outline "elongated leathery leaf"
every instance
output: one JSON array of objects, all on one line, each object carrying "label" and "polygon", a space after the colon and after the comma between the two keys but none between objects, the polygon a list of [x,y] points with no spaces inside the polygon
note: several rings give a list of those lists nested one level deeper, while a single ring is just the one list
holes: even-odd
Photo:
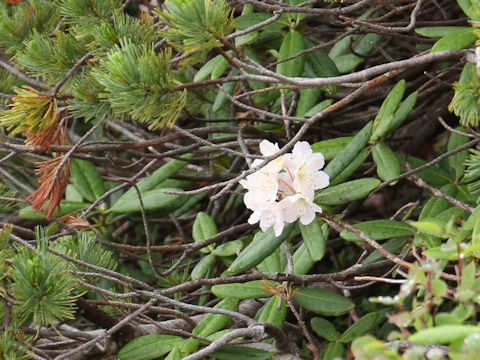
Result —
[{"label": "elongated leathery leaf", "polygon": [[[192,234],[193,239],[194,238],[195,242],[199,242],[207,239],[217,234],[217,227],[214,221],[210,216],[203,212],[199,212],[197,215],[193,225]],[[204,248],[199,251],[203,252],[209,252],[213,249],[213,245],[209,245],[208,248]]]},{"label": "elongated leathery leaf", "polygon": [[346,147],[342,150],[329,162],[324,171],[330,176],[330,181],[333,181],[337,175],[351,163],[357,156],[360,151],[366,146],[371,135],[373,124],[371,121],[365,127],[356,134]]},{"label": "elongated leathery leaf", "polygon": [[480,327],[472,325],[444,325],[435,327],[421,330],[414,334],[409,337],[409,341],[419,344],[448,344],[462,339],[474,332],[480,332]]},{"label": "elongated leathery leaf", "polygon": [[363,178],[350,181],[323,189],[317,192],[315,196],[315,202],[320,204],[329,205],[339,205],[364,198],[381,183],[377,178]]},{"label": "elongated leathery leaf", "polygon": [[86,160],[73,158],[75,159],[71,159],[71,179],[77,191],[87,200],[93,202],[105,193],[105,188],[100,174],[95,166],[92,162]]},{"label": "elongated leathery leaf", "polygon": [[[414,235],[414,229],[409,225],[403,222],[393,220],[381,219],[379,220],[375,220],[363,222],[355,225],[355,227],[363,232],[370,237],[375,240],[383,240],[391,238],[409,235]],[[342,238],[348,241],[362,241],[361,238],[352,232],[347,230],[343,230],[340,234]]]},{"label": "elongated leathery leaf", "polygon": [[[374,146],[372,148],[372,153],[373,159],[377,167],[377,173],[380,178],[384,181],[386,181],[396,177],[401,174],[401,170],[399,162],[394,152],[388,147],[383,143],[379,142]],[[393,182],[389,184],[392,186],[398,182]]]},{"label": "elongated leathery leaf", "polygon": [[171,350],[177,345],[184,341],[184,339],[178,336],[153,334],[139,337],[133,340],[123,347],[118,353],[118,358],[121,360],[149,360],[159,358]]},{"label": "elongated leathery leaf", "polygon": [[[285,299],[281,299],[278,295],[274,295],[259,311],[258,316],[258,322],[268,322],[273,324],[281,328],[283,327],[283,322],[285,321],[287,313],[287,305]],[[278,307],[280,300],[280,310]]]},{"label": "elongated leathery leaf", "polygon": [[477,40],[477,36],[475,34],[475,30],[473,27],[465,30],[460,29],[447,35],[443,37],[435,43],[431,50],[432,53],[441,51],[454,50],[458,50],[463,49],[468,47]]},{"label": "elongated leathery leaf", "polygon": [[[283,60],[295,55],[299,53],[305,47],[303,35],[297,31],[288,32],[283,41],[279,51],[279,60]],[[286,76],[291,77],[301,76],[304,72],[305,60],[305,55],[301,55],[290,60],[282,62],[278,64],[276,69],[278,73]],[[280,91],[284,93],[289,91],[284,89]]]},{"label": "elongated leathery leaf", "polygon": [[311,145],[312,150],[315,152],[320,152],[324,155],[324,159],[328,161],[332,159],[350,143],[353,137],[338,137],[336,138],[330,139],[317,142]]},{"label": "elongated leathery leaf", "polygon": [[314,261],[320,261],[323,257],[325,253],[326,247],[326,240],[323,235],[323,230],[322,232],[320,221],[316,219],[309,224],[305,225],[299,224],[300,229],[303,240],[307,248],[310,255]]},{"label": "elongated leathery leaf", "polygon": [[282,234],[276,238],[273,228],[271,228],[265,232],[258,232],[251,243],[246,247],[229,268],[227,272],[230,274],[237,274],[249,269],[258,264],[264,259],[276,250],[276,249],[287,237],[294,228],[294,224],[287,224],[283,230]]},{"label": "elongated leathery leaf", "polygon": [[375,142],[389,132],[392,121],[394,114],[398,107],[405,91],[406,83],[403,79],[399,81],[389,93],[382,104],[376,117],[374,121],[373,131],[370,141]]},{"label": "elongated leathery leaf", "polygon": [[273,285],[277,283],[275,283],[270,281],[265,283],[261,280],[249,281],[251,282],[241,283],[224,284],[214,285],[211,289],[215,296],[223,298],[229,297],[233,297],[241,299],[270,297],[272,295],[266,291],[265,288],[268,283]]},{"label": "elongated leathery leaf", "polygon": [[[137,187],[141,194],[142,194],[152,189],[163,181],[176,173],[180,170],[187,165],[187,162],[182,160],[175,160],[170,161],[166,164],[162,166],[147,177],[144,178],[137,183]],[[130,203],[135,200],[138,196],[135,188],[130,188],[125,194],[124,193],[113,206],[111,211],[117,211],[119,208],[123,208],[128,203]],[[192,154],[187,154],[182,157],[186,159],[193,157]]]},{"label": "elongated leathery leaf", "polygon": [[[169,191],[176,192],[182,191],[182,189],[176,188],[161,188],[148,191],[141,193],[141,196],[144,209],[148,211],[151,210],[157,210],[167,206],[173,203],[179,199],[181,195],[165,193]],[[120,199],[111,209],[112,212],[122,213],[141,212],[141,205],[138,196],[133,198],[129,201],[122,201],[119,205]]]},{"label": "elongated leathery leaf", "polygon": [[374,312],[367,314],[358,320],[343,333],[339,339],[341,342],[348,343],[359,337],[373,328],[378,318],[379,314],[378,312]]},{"label": "elongated leathery leaf", "polygon": [[318,314],[329,316],[338,316],[346,313],[355,307],[354,303],[346,297],[325,289],[314,287],[308,288],[300,288],[293,299],[295,302],[306,309]]}]

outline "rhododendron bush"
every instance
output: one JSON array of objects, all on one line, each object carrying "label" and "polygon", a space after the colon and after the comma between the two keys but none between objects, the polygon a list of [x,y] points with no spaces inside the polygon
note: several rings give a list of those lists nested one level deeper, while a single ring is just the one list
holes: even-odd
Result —
[{"label": "rhododendron bush", "polygon": [[238,360],[249,359],[373,360],[384,359],[478,359],[480,351],[479,323],[480,195],[480,2],[465,0],[0,0],[0,359]]}]

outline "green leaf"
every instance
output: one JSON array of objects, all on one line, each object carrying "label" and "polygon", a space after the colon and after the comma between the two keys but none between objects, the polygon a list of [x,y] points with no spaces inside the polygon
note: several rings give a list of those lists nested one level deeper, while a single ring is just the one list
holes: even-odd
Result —
[{"label": "green leaf", "polygon": [[463,339],[472,333],[476,332],[480,332],[480,327],[472,325],[443,325],[418,331],[418,332],[414,334],[409,337],[409,341],[413,343],[425,345],[449,344]]},{"label": "green leaf", "polygon": [[330,186],[340,184],[344,182],[354,174],[357,170],[365,161],[370,154],[370,150],[368,148],[364,148],[364,149],[360,151],[353,161],[344,169],[337,175],[333,181],[330,181]]},{"label": "green leaf", "polygon": [[[58,214],[58,206],[55,210],[53,214],[60,217],[82,209],[86,208],[92,204],[81,202],[71,201],[65,200],[61,200],[59,205],[60,207],[60,211]],[[19,215],[24,218],[28,220],[44,220],[46,219],[44,214],[36,211],[30,206],[26,206],[28,207],[23,208],[19,211]]]},{"label": "green leaf", "polygon": [[[409,225],[403,222],[399,221],[383,219],[373,220],[360,223],[353,226],[361,231],[374,240],[383,240],[392,238],[397,237],[405,236],[414,234],[414,229]],[[352,232],[347,230],[342,230],[339,236],[348,241],[362,241],[362,239]]]},{"label": "green leaf", "polygon": [[232,241],[229,241],[219,246],[212,251],[212,253],[216,256],[223,257],[230,256],[234,255],[243,248],[243,242],[240,240],[236,240]]},{"label": "green leaf", "polygon": [[433,236],[441,238],[447,238],[451,236],[446,232],[447,220],[442,220],[438,218],[432,218],[427,218],[421,221],[413,221],[409,223],[409,224],[417,229],[422,233]]},{"label": "green leaf", "polygon": [[166,358],[164,359],[167,360],[182,360],[183,356],[182,354],[179,346],[175,346],[170,352]]},{"label": "green leaf", "polygon": [[339,316],[345,314],[356,306],[354,303],[346,297],[325,289],[314,287],[308,288],[300,288],[293,299],[297,304],[304,308],[317,314],[329,316]]},{"label": "green leaf", "polygon": [[[221,109],[224,105],[228,103],[229,99],[226,95],[225,93],[232,95],[237,84],[237,82],[227,82],[221,85],[222,90],[218,91],[214,101],[214,104],[212,106],[212,112],[216,112]],[[228,75],[228,77],[232,77],[237,75],[239,74],[237,70],[236,69],[232,69]]]},{"label": "green leaf", "polygon": [[400,105],[395,113],[390,125],[388,133],[391,133],[401,126],[411,111],[414,107],[418,98],[418,92],[414,92],[408,96]]},{"label": "green leaf", "polygon": [[[306,69],[310,68],[313,73],[308,75],[311,77],[334,77],[340,75],[340,73],[335,63],[330,57],[329,55],[320,49],[313,52],[306,53]],[[339,88],[338,86],[330,86],[325,89],[327,92],[334,93],[338,92]],[[304,38],[306,47],[311,48],[315,46],[315,45],[309,38]]]},{"label": "green leaf", "polygon": [[369,122],[364,128],[357,133],[344,149],[339,152],[327,165],[324,170],[329,176],[331,181],[333,181],[337,175],[349,165],[357,156],[360,151],[367,145],[371,135],[373,124],[372,122]]},{"label": "green leaf", "polygon": [[192,236],[196,243],[205,240],[214,236],[218,233],[216,225],[214,221],[210,216],[203,212],[199,212],[196,217],[193,226],[192,232]]},{"label": "green leaf", "polygon": [[180,217],[194,208],[195,205],[197,204],[204,198],[208,195],[208,191],[205,191],[200,193],[193,195],[187,197],[187,201],[180,207],[175,209],[173,212],[173,216],[178,217],[176,218]]},{"label": "green leaf", "polygon": [[71,161],[71,180],[77,191],[88,201],[93,202],[105,193],[105,189],[102,178],[95,165],[90,161],[74,158]]},{"label": "green leaf", "polygon": [[211,289],[214,295],[221,298],[234,297],[239,299],[258,298],[268,297],[272,295],[265,290],[265,286],[268,284],[274,285],[277,283],[270,281],[256,280],[251,282],[224,284],[214,285]]},{"label": "green leaf", "polygon": [[260,37],[260,31],[256,30],[240,36],[239,36],[235,38],[235,45],[238,49],[238,47],[242,47],[244,45],[250,44]]},{"label": "green leaf", "polygon": [[[419,220],[423,220],[429,217],[434,217],[451,207],[451,204],[447,200],[437,197],[431,197],[425,204],[422,209],[419,216]],[[450,196],[455,197],[457,192],[456,186],[452,184],[447,184],[439,188],[442,192]]]},{"label": "green leaf", "polygon": [[477,223],[478,223],[478,219],[480,219],[480,205],[477,205],[477,206],[473,212],[471,213],[466,222],[463,226],[462,229],[467,231],[472,230]]},{"label": "green leaf", "polygon": [[[480,249],[480,218],[477,218],[477,219],[473,228],[472,237],[472,247],[477,249]],[[477,250],[475,253],[476,256],[478,256],[478,252],[480,251]]]},{"label": "green leaf", "polygon": [[[375,146],[372,147],[372,153],[373,159],[377,167],[377,173],[381,180],[387,181],[398,176],[401,172],[400,165],[396,156],[394,152],[382,142],[378,142]],[[394,185],[399,181],[397,181],[390,183],[390,187]]]},{"label": "green leaf", "polygon": [[[453,171],[455,175],[455,180],[457,183],[464,174],[465,166],[465,161],[468,155],[468,150],[466,149],[455,154],[451,156],[447,159],[449,165]],[[447,151],[451,151],[465,144],[469,141],[468,137],[460,135],[456,133],[451,133],[447,146]],[[456,130],[466,133],[466,129],[462,127],[457,127]]]},{"label": "green leaf", "polygon": [[[216,64],[214,68],[211,73],[211,79],[217,79],[221,76],[223,75],[229,64],[227,59],[222,55],[222,60]],[[225,53],[230,57],[234,55],[234,54],[233,50],[229,50]]]},{"label": "green leaf", "polygon": [[72,184],[68,184],[66,187],[65,192],[65,200],[70,201],[82,202],[84,199],[84,198],[76,189]]},{"label": "green leaf", "polygon": [[257,270],[261,272],[268,273],[282,272],[282,260],[281,258],[283,254],[282,249],[281,247],[278,247],[275,251],[260,262],[257,266]]},{"label": "green leaf", "polygon": [[373,178],[363,178],[361,179],[353,180],[341,184],[328,187],[317,192],[315,196],[315,202],[324,205],[340,205],[364,198],[375,188],[380,185],[380,180]]},{"label": "green leaf", "polygon": [[[255,12],[249,14],[241,15],[235,18],[234,25],[237,30],[243,30],[254,25],[255,25],[272,17],[271,14]],[[263,30],[277,30],[287,26],[283,23],[276,21],[261,28]]]},{"label": "green leaf", "polygon": [[369,331],[374,327],[379,315],[379,312],[373,312],[364,316],[354,323],[343,333],[339,339],[340,342],[348,343],[359,337],[365,333]]},{"label": "green leaf", "polygon": [[[167,191],[172,191],[177,192],[182,191],[182,189],[176,188],[160,188],[141,193],[141,196],[144,208],[147,211],[154,210],[158,210],[168,206],[172,204],[179,199],[182,195],[170,194],[164,192]],[[139,197],[133,198],[129,201],[123,201],[120,203],[123,197],[111,208],[111,212],[118,213],[125,213],[140,212],[141,210],[140,202],[138,198]]]},{"label": "green leaf", "polygon": [[[217,227],[214,221],[210,216],[203,212],[199,212],[196,217],[193,225],[192,232],[192,236],[195,242],[200,242],[204,240],[208,239],[214,236],[218,233]],[[213,251],[213,245],[208,245],[207,248],[200,249],[200,251],[205,253]]]},{"label": "green leaf", "polygon": [[217,359],[222,360],[243,360],[247,359],[252,360],[266,360],[271,358],[275,353],[270,352],[246,346],[225,345],[211,354],[211,356]]},{"label": "green leaf", "polygon": [[[293,274],[303,275],[308,273],[315,263],[315,262],[310,255],[306,246],[304,242],[294,253],[292,256],[293,262]],[[288,266],[285,266],[284,272],[288,272]]]},{"label": "green leaf", "polygon": [[[193,81],[195,82],[202,81],[208,78],[212,73],[215,68],[221,63],[227,60],[221,55],[217,55],[201,67],[195,75]],[[228,61],[227,64],[228,66]]]},{"label": "green leaf", "polygon": [[345,148],[345,146],[349,144],[353,138],[351,137],[336,137],[336,138],[325,140],[318,142],[312,144],[311,147],[314,152],[318,152],[322,153],[326,161],[333,159],[341,150]]},{"label": "green leaf", "polygon": [[405,91],[406,83],[403,79],[399,81],[389,93],[382,104],[376,117],[375,118],[373,126],[373,132],[370,141],[375,142],[380,139],[389,132],[392,121],[394,114],[398,107]]},{"label": "green leaf", "polygon": [[296,117],[304,117],[306,113],[316,105],[321,94],[322,90],[319,88],[310,88],[308,89],[301,89],[297,107],[296,112]]},{"label": "green leaf", "polygon": [[214,265],[216,260],[216,256],[212,254],[209,254],[205,256],[196,264],[191,273],[191,278],[192,280],[196,280],[202,278],[206,277],[205,276],[208,272]]},{"label": "green leaf", "polygon": [[[209,313],[200,321],[194,329],[193,332],[196,335],[204,337],[208,336],[224,328],[231,319],[231,317],[226,315]],[[234,311],[238,311],[239,298],[229,297],[224,299],[214,306],[215,309],[220,309]]]},{"label": "green leaf", "polygon": [[354,340],[351,347],[353,354],[357,359],[362,360],[372,359],[393,360],[401,360],[404,358],[391,349],[387,348],[384,342],[378,340],[371,336],[364,336]]},{"label": "green leaf", "polygon": [[314,106],[303,114],[303,116],[307,118],[312,117],[323,111],[325,109],[329,107],[334,101],[333,99],[328,99],[321,101],[321,102]]},{"label": "green leaf", "polygon": [[153,334],[139,337],[131,341],[120,350],[117,355],[120,360],[151,360],[162,356],[172,350],[177,345],[184,341],[184,339],[178,336]]},{"label": "green leaf", "polygon": [[256,233],[253,240],[242,252],[232,264],[227,271],[230,274],[237,274],[245,271],[255,266],[268,256],[273,253],[276,249],[287,237],[294,228],[294,224],[289,224],[285,226],[281,235],[277,237],[275,236],[273,228],[271,228],[265,232],[260,231]]},{"label": "green leaf", "polygon": [[[186,161],[174,159],[170,161],[156,170],[149,176],[144,178],[137,183],[137,187],[141,194],[143,200],[143,194],[152,189],[163,181],[175,174],[188,164]],[[138,199],[137,192],[135,188],[130,188],[127,192],[123,194],[113,206],[111,209],[114,213],[119,208],[123,208],[126,204]],[[187,159],[192,157],[192,154],[188,154],[183,156],[183,157]]]},{"label": "green leaf", "polygon": [[[267,303],[260,309],[257,321],[262,322],[267,322],[275,325],[282,328],[287,315],[287,305],[285,299],[281,299],[278,295],[274,295],[273,297],[269,299]],[[279,302],[280,304],[280,308],[278,308]]]},{"label": "green leaf", "polygon": [[307,225],[303,225],[299,222],[299,227],[301,232],[302,238],[307,248],[311,258],[315,261],[320,261],[323,257],[325,253],[326,249],[326,245],[327,239],[324,238],[319,219],[316,219]]},{"label": "green leaf", "polygon": [[[197,324],[193,330],[193,333],[201,337],[207,337],[224,328],[232,318],[226,315],[220,314],[209,313]],[[213,307],[216,309],[220,309],[234,311],[238,310],[238,298],[225,298]],[[201,344],[199,340],[194,338],[190,338],[181,344],[181,349],[182,353],[187,354],[194,352]]]},{"label": "green leaf", "polygon": [[325,319],[317,317],[313,317],[310,322],[312,328],[318,336],[322,337],[328,341],[332,342],[336,340],[340,337],[340,333],[336,330],[333,324],[329,321]]},{"label": "green leaf", "polygon": [[[304,39],[303,35],[297,31],[289,31],[284,38],[279,51],[279,56],[278,60],[280,61],[295,55],[305,48]],[[305,61],[305,55],[301,55],[290,60],[282,62],[277,65],[276,71],[280,74],[289,77],[297,77],[302,75],[304,71]]]},{"label": "green leaf", "polygon": [[[404,238],[393,238],[382,244],[382,247],[390,253],[395,253],[402,248],[402,246],[406,243],[406,239]],[[371,264],[385,259],[384,255],[382,255],[377,249],[370,254],[363,260],[362,264]]]},{"label": "green leaf", "polygon": [[458,30],[447,35],[443,37],[434,44],[431,50],[431,53],[450,50],[450,51],[463,49],[468,47],[478,39],[474,32],[475,28],[471,28],[466,30],[462,29]]},{"label": "green leaf", "polygon": [[365,60],[363,58],[351,53],[349,54],[341,55],[335,58],[334,62],[340,73],[341,74],[347,73],[354,69]]},{"label": "green leaf", "polygon": [[457,0],[458,3],[465,14],[471,19],[476,21],[480,21],[480,8],[478,2],[475,0]]},{"label": "green leaf", "polygon": [[471,27],[459,26],[433,26],[431,27],[424,27],[416,28],[415,31],[416,33],[425,37],[434,38],[440,38],[450,34],[450,33],[454,33],[459,31],[471,29]]},{"label": "green leaf", "polygon": [[346,354],[345,346],[341,343],[336,342],[334,343],[330,343],[327,348],[323,356],[323,360],[329,360],[344,359]]},{"label": "green leaf", "polygon": [[[311,67],[314,73],[318,77],[334,77],[340,74],[335,64],[332,60],[329,55],[320,49],[307,53],[307,60],[306,60]],[[310,48],[316,45],[309,39],[305,37],[305,45]]]},{"label": "green leaf", "polygon": [[[447,172],[435,166],[431,166],[426,169],[421,171],[417,173],[417,177],[418,176],[432,185],[437,186],[442,186],[446,184],[451,182],[451,178]],[[412,169],[415,169],[426,164],[427,161],[410,155],[396,154],[399,158],[401,163],[409,162],[408,163]]]}]

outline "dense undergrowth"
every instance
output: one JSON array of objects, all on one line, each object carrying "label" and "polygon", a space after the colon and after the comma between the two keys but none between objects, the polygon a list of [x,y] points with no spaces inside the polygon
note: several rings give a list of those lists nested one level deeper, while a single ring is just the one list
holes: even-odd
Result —
[{"label": "dense undergrowth", "polygon": [[474,0],[303,1],[209,0],[127,1],[115,0],[0,0],[0,221],[0,357],[4,359],[303,359],[476,359],[480,350],[480,327],[477,320],[480,284],[477,274],[480,240],[479,63],[480,5]]}]

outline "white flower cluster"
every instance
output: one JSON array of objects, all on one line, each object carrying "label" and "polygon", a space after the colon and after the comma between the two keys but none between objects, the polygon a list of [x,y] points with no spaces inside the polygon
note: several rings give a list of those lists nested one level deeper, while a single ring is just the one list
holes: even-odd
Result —
[{"label": "white flower cluster", "polygon": [[[315,190],[327,187],[329,183],[329,176],[324,172],[319,170],[324,167],[324,158],[322,154],[313,152],[308,142],[302,141],[294,146],[293,151],[275,159],[259,170],[239,182],[248,191],[244,197],[245,206],[253,211],[248,221],[251,225],[260,222],[260,227],[263,232],[273,226],[275,235],[279,236],[283,230],[285,222],[290,223],[300,219],[301,224],[306,225],[314,221],[316,212],[321,212],[322,208],[313,202]],[[279,151],[279,146],[264,139],[260,144],[260,150],[263,156],[269,156]],[[254,167],[262,164],[263,160],[257,159],[252,163]]]}]

